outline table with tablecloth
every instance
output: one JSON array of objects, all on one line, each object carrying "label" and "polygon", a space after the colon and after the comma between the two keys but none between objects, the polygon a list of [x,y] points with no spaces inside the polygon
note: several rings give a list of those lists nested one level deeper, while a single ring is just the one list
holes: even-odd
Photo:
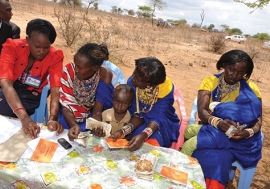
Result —
[{"label": "table with tablecloth", "polygon": [[[50,188],[61,189],[122,189],[126,188],[133,189],[141,188],[150,189],[199,188],[197,189],[205,188],[205,183],[203,173],[200,166],[196,160],[181,153],[173,149],[152,146],[146,143],[137,151],[131,152],[125,149],[111,150],[108,147],[103,138],[98,138],[94,136],[90,136],[88,140],[88,144],[86,148],[79,146],[58,162],[50,163],[42,163],[20,158],[17,162],[11,163],[0,163],[0,188],[9,189],[7,188],[32,189]],[[145,180],[137,178],[134,173],[134,164],[140,159],[141,155],[149,153],[156,156],[158,160],[153,179],[152,181]],[[179,169],[188,173],[188,181],[187,185],[178,185],[169,181],[160,175],[160,171],[163,165],[174,165]]]}]

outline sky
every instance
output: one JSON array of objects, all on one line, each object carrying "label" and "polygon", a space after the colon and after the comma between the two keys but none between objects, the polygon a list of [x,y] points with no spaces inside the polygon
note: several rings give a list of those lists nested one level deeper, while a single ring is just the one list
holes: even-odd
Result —
[{"label": "sky", "polygon": [[[270,19],[270,4],[262,9],[258,9],[250,14],[251,9],[247,7],[243,4],[234,2],[234,0],[162,0],[167,3],[167,7],[162,11],[155,11],[156,18],[162,18],[163,20],[172,19],[174,20],[185,19],[191,27],[194,23],[199,24],[201,23],[201,15],[204,9],[204,20],[203,25],[209,26],[210,24],[214,24],[216,29],[221,29],[220,25],[224,24],[228,25],[230,29],[235,28],[239,28],[245,34],[254,35],[258,33],[268,33],[270,36],[270,24],[268,20]],[[104,10],[110,12],[112,6],[116,6],[122,9],[131,9],[136,12],[138,10],[138,6],[148,5],[148,0],[98,0],[99,5],[98,6],[100,10]],[[83,2],[87,4],[88,0],[83,0]]]}]

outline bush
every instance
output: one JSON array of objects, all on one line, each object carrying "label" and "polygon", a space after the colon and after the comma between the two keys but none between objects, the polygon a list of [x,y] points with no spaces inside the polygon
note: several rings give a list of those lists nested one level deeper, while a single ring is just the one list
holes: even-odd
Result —
[{"label": "bush", "polygon": [[223,35],[221,34],[212,34],[209,39],[208,42],[208,47],[211,52],[213,52],[221,54],[224,52],[226,46],[225,43],[225,39]]}]

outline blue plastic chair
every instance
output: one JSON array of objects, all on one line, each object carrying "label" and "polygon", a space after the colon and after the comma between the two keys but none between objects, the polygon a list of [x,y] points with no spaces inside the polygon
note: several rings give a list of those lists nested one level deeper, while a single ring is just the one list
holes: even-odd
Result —
[{"label": "blue plastic chair", "polygon": [[[256,169],[256,167],[243,168],[241,164],[237,161],[234,161],[232,164],[229,174],[229,180],[233,180],[235,176],[236,167],[237,168],[238,168],[240,172],[240,174],[238,184],[238,189],[249,189],[253,179]],[[197,97],[196,97],[193,103],[189,121],[189,124],[193,124],[196,122],[197,106]],[[262,132],[261,131],[262,139],[262,143],[264,140],[264,136]]]},{"label": "blue plastic chair", "polygon": [[114,64],[108,61],[104,61],[102,65],[108,68],[112,71],[113,75],[112,84],[114,86],[118,84],[125,84],[127,83],[124,75],[120,68],[118,67]]},{"label": "blue plastic chair", "polygon": [[48,84],[43,87],[41,95],[40,104],[38,108],[36,108],[35,113],[30,116],[30,118],[34,121],[38,123],[43,123],[45,119],[45,123],[47,126],[48,118],[48,110],[47,99],[50,88],[50,85]]}]

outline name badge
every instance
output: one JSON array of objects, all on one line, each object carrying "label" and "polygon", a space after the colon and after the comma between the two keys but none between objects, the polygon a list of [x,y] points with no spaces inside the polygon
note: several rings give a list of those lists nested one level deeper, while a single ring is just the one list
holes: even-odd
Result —
[{"label": "name badge", "polygon": [[41,80],[36,79],[30,76],[27,76],[24,83],[27,85],[31,86],[35,88],[39,88],[40,84],[41,84]]}]

